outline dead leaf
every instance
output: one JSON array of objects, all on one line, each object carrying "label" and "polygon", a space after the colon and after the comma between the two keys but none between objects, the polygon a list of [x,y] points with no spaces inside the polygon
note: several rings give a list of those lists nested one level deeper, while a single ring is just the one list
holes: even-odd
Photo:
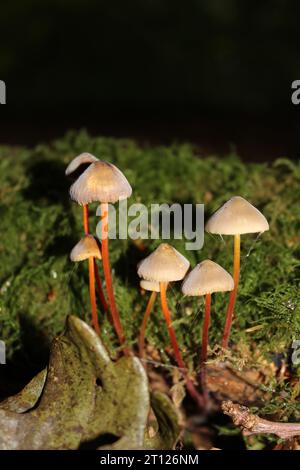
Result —
[{"label": "dead leaf", "polygon": [[[96,333],[86,323],[71,315],[67,320],[65,333],[53,340],[48,369],[39,374],[18,394],[3,401],[0,405],[0,450],[59,449],[76,449],[82,446],[86,448],[125,449],[139,449],[144,447],[144,440],[150,404],[147,378],[143,366],[136,357],[124,357],[116,362],[112,361]],[[164,448],[173,448],[178,423],[175,410],[168,397],[158,398],[154,396],[154,407],[160,432],[155,437],[155,442]],[[170,433],[165,430],[165,422],[171,425]]]}]

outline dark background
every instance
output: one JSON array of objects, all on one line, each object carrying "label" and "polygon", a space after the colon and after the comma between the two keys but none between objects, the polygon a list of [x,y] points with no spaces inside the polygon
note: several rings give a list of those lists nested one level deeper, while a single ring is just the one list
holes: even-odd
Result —
[{"label": "dark background", "polygon": [[0,106],[0,142],[31,145],[60,136],[68,129],[85,127],[92,133],[112,136],[133,137],[152,144],[186,140],[194,141],[205,152],[227,152],[233,144],[244,159],[255,160],[271,159],[281,156],[299,158],[300,105],[295,107],[291,102],[291,82],[300,78],[300,0],[271,0],[267,1],[239,0],[63,0],[15,0],[0,2],[0,78],[7,84],[7,105]]}]

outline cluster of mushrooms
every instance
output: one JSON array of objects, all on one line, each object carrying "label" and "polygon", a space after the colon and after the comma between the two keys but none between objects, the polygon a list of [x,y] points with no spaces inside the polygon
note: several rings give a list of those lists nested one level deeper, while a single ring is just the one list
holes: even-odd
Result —
[{"label": "cluster of mushrooms", "polygon": [[[229,340],[240,274],[240,253],[241,235],[249,233],[261,233],[269,229],[269,225],[262,213],[242,197],[234,196],[214,213],[205,226],[206,231],[213,234],[234,236],[233,276],[212,260],[202,261],[189,272],[190,262],[173,247],[165,243],[160,244],[151,254],[139,263],[137,272],[141,280],[140,285],[142,289],[151,292],[140,330],[139,341],[139,357],[144,360],[145,352],[145,330],[158,293],[160,294],[161,306],[177,364],[184,376],[188,392],[200,407],[207,407],[208,393],[206,381],[205,364],[207,360],[208,337],[211,309],[211,298],[213,293],[222,292],[230,292],[221,347],[227,350]],[[133,354],[126,344],[125,336],[115,298],[110,265],[108,243],[108,203],[113,203],[131,196],[132,188],[123,173],[114,165],[108,162],[99,160],[89,153],[83,153],[71,161],[66,170],[66,175],[72,177],[74,181],[70,189],[70,198],[83,207],[83,219],[84,235],[71,252],[70,259],[75,262],[89,260],[89,289],[92,317],[92,324],[96,332],[100,335],[101,331],[98,318],[96,296],[96,285],[102,310],[110,313],[112,322],[120,343],[123,347],[124,354]],[[172,324],[172,319],[167,300],[167,289],[170,283],[182,280],[182,293],[187,296],[205,296],[205,307],[201,346],[200,371],[201,395],[197,390],[192,379],[188,374]],[[101,211],[101,239],[99,240],[90,233],[89,222],[89,204],[94,202],[100,203]],[[102,261],[106,292],[105,296],[96,261]]]}]

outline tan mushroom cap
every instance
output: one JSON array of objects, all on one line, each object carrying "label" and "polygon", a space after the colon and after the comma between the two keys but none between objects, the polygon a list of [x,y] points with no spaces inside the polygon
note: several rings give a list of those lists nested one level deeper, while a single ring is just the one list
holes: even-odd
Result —
[{"label": "tan mushroom cap", "polygon": [[81,165],[91,163],[92,163],[99,160],[98,159],[90,153],[84,152],[73,159],[69,164],[66,169],[65,174],[68,176],[77,170]]},{"label": "tan mushroom cap", "polygon": [[207,232],[223,235],[231,235],[262,232],[269,230],[269,226],[268,222],[262,213],[241,196],[234,196],[213,214],[206,224],[205,228]]},{"label": "tan mushroom cap", "polygon": [[70,189],[70,197],[80,205],[85,205],[94,202],[113,203],[131,196],[132,192],[132,188],[124,175],[116,166],[108,162],[102,161],[98,161],[91,164],[73,184]]},{"label": "tan mushroom cap", "polygon": [[190,265],[189,261],[180,253],[174,248],[168,244],[162,243],[155,251],[139,263],[138,268],[138,275],[142,278],[150,281],[165,282],[177,281],[183,279]]},{"label": "tan mushroom cap", "polygon": [[85,235],[74,247],[70,253],[70,257],[71,261],[76,262],[82,261],[92,257],[99,259],[102,258],[101,254],[100,249],[95,238],[91,235]]},{"label": "tan mushroom cap", "polygon": [[160,292],[160,287],[159,282],[154,281],[142,280],[140,282],[140,287],[145,290],[155,292]]},{"label": "tan mushroom cap", "polygon": [[233,290],[234,286],[234,280],[230,274],[218,264],[210,260],[205,260],[197,265],[185,278],[182,285],[182,291],[184,295],[191,296],[200,296],[217,292],[224,292]]}]

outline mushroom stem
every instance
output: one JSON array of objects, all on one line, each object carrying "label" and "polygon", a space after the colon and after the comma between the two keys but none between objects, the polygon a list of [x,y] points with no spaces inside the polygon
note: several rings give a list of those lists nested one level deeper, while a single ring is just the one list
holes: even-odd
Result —
[{"label": "mushroom stem", "polygon": [[153,307],[157,297],[157,292],[153,291],[150,296],[147,305],[143,319],[140,330],[139,341],[139,355],[140,359],[143,359],[145,354],[144,348],[145,338],[145,332],[148,320],[153,309]]},{"label": "mushroom stem", "polygon": [[98,321],[97,308],[95,290],[95,276],[94,263],[94,259],[93,257],[89,257],[89,288],[90,298],[92,313],[92,323],[96,332],[100,335],[100,327]]},{"label": "mushroom stem", "polygon": [[101,203],[101,228],[102,250],[102,258],[104,274],[105,279],[109,305],[110,309],[115,330],[117,334],[120,344],[124,344],[125,340],[125,335],[121,323],[119,314],[115,300],[114,291],[113,289],[111,273],[109,257],[108,240],[108,203]]},{"label": "mushroom stem", "polygon": [[94,259],[95,267],[94,265],[95,271],[95,276],[98,293],[100,299],[104,312],[106,312],[108,311],[108,307],[104,293],[101,280],[99,273],[98,267],[96,263],[96,259]]},{"label": "mushroom stem", "polygon": [[202,335],[201,356],[201,365],[200,374],[202,390],[203,395],[205,403],[207,403],[208,397],[208,392],[206,380],[206,364],[207,359],[208,339],[208,334],[210,321],[211,305],[211,295],[209,292],[205,297],[205,311],[203,327]]},{"label": "mushroom stem", "polygon": [[227,310],[225,323],[222,341],[222,348],[227,349],[228,345],[233,316],[239,281],[240,271],[240,234],[235,234],[234,237],[234,258],[233,269],[234,289],[231,291]]},{"label": "mushroom stem", "polygon": [[186,380],[186,386],[188,391],[190,395],[201,409],[203,406],[203,399],[201,395],[197,391],[190,377],[188,376],[187,369],[184,363],[176,337],[175,332],[172,327],[171,322],[171,314],[168,307],[166,293],[167,283],[163,282],[160,282],[160,293],[162,310],[164,315],[168,330],[171,342],[175,355],[176,361],[184,376]]},{"label": "mushroom stem", "polygon": [[[96,260],[94,260],[95,265],[94,266],[94,270],[96,281],[100,301],[104,311],[106,312],[108,308],[106,300],[104,294],[101,281],[99,274],[98,268],[96,264]],[[84,231],[85,235],[89,235],[90,231],[89,224],[89,208],[88,204],[87,204],[83,206],[83,219]],[[92,304],[92,299],[91,302]]]},{"label": "mushroom stem", "polygon": [[88,205],[84,205],[83,208],[83,217],[84,231],[85,235],[88,235],[89,233],[89,212]]}]

